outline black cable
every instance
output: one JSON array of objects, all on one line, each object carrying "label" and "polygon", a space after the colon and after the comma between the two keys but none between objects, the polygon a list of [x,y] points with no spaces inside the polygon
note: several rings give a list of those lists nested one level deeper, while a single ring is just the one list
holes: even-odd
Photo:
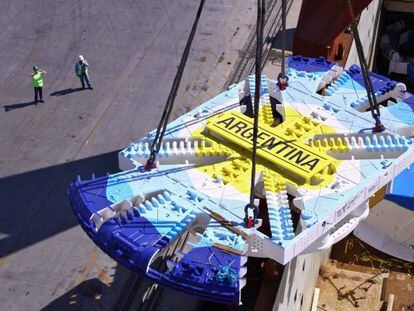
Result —
[{"label": "black cable", "polygon": [[361,67],[361,71],[367,93],[368,100],[371,108],[371,113],[377,124],[379,120],[380,115],[380,111],[379,106],[377,102],[372,82],[369,76],[369,72],[364,53],[358,30],[355,19],[354,13],[352,7],[351,0],[345,0],[348,6],[349,12],[351,16],[351,28],[355,42],[357,52]]},{"label": "black cable", "polygon": [[163,137],[165,133],[168,123],[169,118],[172,111],[177,93],[181,80],[188,57],[190,52],[191,47],[197,28],[200,17],[204,6],[205,0],[200,0],[200,3],[195,20],[194,22],[188,39],[175,77],[173,83],[172,87],[170,92],[162,115],[154,138],[151,144],[151,152],[149,162],[149,169],[152,166],[160,149],[162,142]]},{"label": "black cable", "polygon": [[285,62],[286,36],[286,0],[282,0],[282,52],[281,71],[281,77],[285,78]]},{"label": "black cable", "polygon": [[261,82],[261,65],[263,49],[263,30],[264,26],[265,4],[265,0],[258,0],[257,5],[257,26],[256,30],[257,38],[256,42],[255,75],[255,83],[254,106],[254,115],[252,156],[251,188],[250,191],[250,208],[255,210],[255,214],[254,221],[256,220],[257,215],[257,210],[254,204],[254,196],[255,180],[256,170],[257,148],[258,123],[259,115],[260,94]]}]

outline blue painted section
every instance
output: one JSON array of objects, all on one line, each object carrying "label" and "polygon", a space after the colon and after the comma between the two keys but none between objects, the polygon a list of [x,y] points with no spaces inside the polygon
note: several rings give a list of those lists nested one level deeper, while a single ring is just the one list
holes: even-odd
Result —
[{"label": "blue painted section", "polygon": [[140,215],[137,209],[132,209],[132,212],[121,215],[119,219],[115,217],[107,221],[96,231],[93,223],[90,219],[91,215],[113,204],[105,196],[106,183],[108,179],[106,176],[86,182],[77,182],[71,185],[69,192],[70,203],[79,222],[88,235],[101,249],[115,260],[121,263],[131,270],[144,275],[149,261],[153,255],[170,241],[161,235],[152,223]]},{"label": "blue painted section", "polygon": [[410,81],[410,82],[414,83],[414,64],[409,64],[407,68],[407,72],[408,78]]},{"label": "blue painted section", "polygon": [[108,177],[108,181],[106,189],[106,197],[113,203],[119,202],[126,198],[130,197],[134,194],[132,190],[128,185],[128,184],[122,175],[111,175]]},{"label": "blue painted section", "polygon": [[239,299],[239,289],[240,255],[229,253],[213,247],[198,247],[192,249],[181,261],[176,264],[173,269],[162,276],[160,283],[197,296],[201,298],[224,303],[238,303]]},{"label": "blue painted section", "polygon": [[[400,102],[389,107],[388,107],[387,111],[393,115],[398,120],[407,124],[413,124],[414,120],[413,116],[414,108],[414,104],[408,104],[404,101],[405,102]],[[384,117],[386,117],[385,115],[384,113]]]},{"label": "blue painted section", "polygon": [[97,233],[92,238],[97,245],[106,253],[118,262],[122,264],[131,270],[145,276],[150,261],[153,255],[170,242],[164,236],[163,239],[151,222],[142,217],[134,215],[133,217],[125,217],[120,221],[115,218],[104,223]]},{"label": "blue painted section", "polygon": [[[169,164],[162,164],[158,169],[148,172],[139,167],[132,170],[86,181],[78,181],[72,184],[69,190],[71,204],[78,221],[91,239],[107,254],[130,270],[159,283],[204,299],[225,303],[238,303],[244,271],[241,253],[245,248],[245,237],[229,230],[219,222],[208,216],[207,209],[221,216],[234,226],[244,230],[244,209],[249,197],[230,185],[225,185],[219,178],[202,173],[202,163],[208,163],[210,159],[197,160],[205,156],[211,156],[213,161],[223,161],[214,155],[195,155],[196,145],[191,145],[192,135],[212,115],[239,107],[239,89],[243,85],[232,85],[226,91],[167,125],[166,139],[179,139],[179,143],[186,141],[191,144],[173,152],[168,144],[161,148],[159,158],[169,158]],[[346,72],[335,71],[339,76],[329,85],[324,96],[316,92],[320,85],[321,79],[335,64],[323,58],[314,59],[298,56],[288,58],[289,70],[289,86],[281,94],[285,105],[316,120],[323,120],[327,126],[333,127],[337,133],[353,134],[371,128],[373,123],[370,112],[366,112],[367,98],[359,67],[354,65]],[[362,136],[363,141],[358,148],[366,154],[367,158],[359,159],[342,171],[340,167],[336,173],[346,179],[346,188],[336,192],[326,187],[316,195],[311,194],[305,198],[301,217],[308,228],[333,215],[339,217],[350,212],[343,209],[350,198],[360,194],[364,187],[391,165],[398,162],[398,157],[388,159],[379,157],[377,152],[405,152],[414,148],[412,140],[404,137],[394,136]],[[290,209],[282,197],[272,206],[268,204],[272,238],[268,237],[271,246],[283,253],[286,248],[294,246],[301,234],[294,233]],[[149,266],[158,254],[166,250],[193,225],[201,226],[204,230],[198,230],[186,244],[186,254],[180,254],[169,271],[158,271]],[[393,132],[400,127],[414,124],[414,96],[400,103],[381,109],[384,125]],[[148,157],[150,139],[154,136],[152,131],[146,138],[132,144],[120,153],[120,157],[135,164]],[[395,191],[387,198],[409,208],[414,206],[412,190],[406,185],[414,176],[403,177],[408,173],[403,172],[401,186],[397,179]],[[382,76],[370,73],[377,96],[388,93],[396,87],[396,83]],[[260,95],[268,93],[268,79],[262,76]],[[255,92],[254,77],[247,77],[247,81],[251,94]],[[184,161],[174,164],[175,160],[183,155]],[[223,246],[231,251],[222,251]]]},{"label": "blue painted section", "polygon": [[275,243],[279,243],[279,242],[293,239],[295,236],[292,218],[288,204],[282,204],[273,206],[272,204],[268,204],[268,211],[270,227],[272,239]]},{"label": "blue painted section", "polygon": [[[380,96],[392,90],[396,87],[397,84],[398,83],[386,77],[373,72],[369,72],[369,75],[371,79],[373,86],[375,92],[378,92],[376,96]],[[351,77],[354,81],[358,82],[365,89],[365,85],[362,74],[361,69],[358,65],[352,65],[347,71],[347,72]]]},{"label": "blue painted section", "polygon": [[325,72],[332,68],[336,63],[328,61],[323,57],[315,58],[311,58],[300,56],[289,56],[288,59],[288,66],[299,71],[310,72],[314,73],[317,72]]},{"label": "blue painted section", "polygon": [[[262,77],[261,75],[260,93],[260,95],[262,95],[266,93],[268,93],[268,85],[267,81],[268,81],[267,77],[263,75]],[[252,97],[254,96],[255,92],[255,76],[252,76],[252,75],[248,77],[247,80],[249,84],[250,93]]]},{"label": "blue painted section", "polygon": [[410,126],[414,125],[414,96],[410,96],[402,101],[387,107],[381,108],[381,117],[382,121],[386,128],[395,128],[396,126],[401,127]]},{"label": "blue painted section", "polygon": [[410,210],[414,211],[414,164],[410,168],[403,171],[394,179],[393,189],[391,193],[386,195],[383,197],[387,200],[395,203]]},{"label": "blue painted section", "polygon": [[[118,214],[120,218],[114,217],[104,222],[98,231],[90,219],[93,214],[112,205],[114,200],[122,201],[134,194],[132,180],[136,179],[140,182],[145,179],[146,173],[141,176],[137,175],[127,179],[124,172],[110,177],[106,176],[88,181],[78,181],[72,184],[69,190],[70,202],[79,222],[90,238],[106,253],[112,258],[130,270],[157,282],[187,293],[195,295],[201,298],[224,303],[239,303],[239,285],[240,255],[225,252],[211,246],[216,241],[221,242],[225,245],[231,245],[236,249],[241,249],[244,244],[240,237],[222,227],[212,226],[211,230],[207,229],[199,244],[194,248],[170,271],[164,274],[149,267],[152,257],[158,252],[163,249],[178,235],[185,230],[186,225],[197,217],[191,205],[201,207],[201,202],[205,199],[203,195],[190,190],[184,193],[179,188],[175,188],[178,193],[166,191],[155,196],[127,212]],[[167,187],[174,190],[174,184]]]},{"label": "blue painted section", "polygon": [[[411,96],[404,100],[404,102],[410,106],[413,111],[414,111],[414,95]],[[414,72],[414,68],[413,66],[413,70]]]},{"label": "blue painted section", "polygon": [[112,204],[112,203],[106,196],[106,189],[108,178],[109,177],[105,176],[92,181],[77,181],[71,185],[69,192],[70,199],[73,207],[74,204],[78,208],[74,210],[85,224],[89,224],[89,220],[92,214]]},{"label": "blue painted section", "polygon": [[192,245],[195,247],[211,247],[215,242],[225,245],[229,246],[236,250],[241,251],[245,244],[244,239],[240,236],[232,232],[225,227],[221,226],[221,224],[215,221],[210,221],[207,227],[202,236],[199,236],[200,240],[195,244]]}]

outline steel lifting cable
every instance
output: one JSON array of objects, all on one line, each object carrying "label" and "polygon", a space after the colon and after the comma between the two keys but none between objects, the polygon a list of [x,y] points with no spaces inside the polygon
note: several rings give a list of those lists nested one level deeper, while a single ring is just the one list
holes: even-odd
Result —
[{"label": "steel lifting cable", "polygon": [[278,76],[277,80],[278,80],[277,84],[280,90],[285,90],[288,85],[288,77],[286,74],[285,58],[286,54],[286,5],[286,0],[282,0],[282,15],[282,48],[281,71]]},{"label": "steel lifting cable", "polygon": [[[256,170],[257,148],[258,125],[260,100],[261,78],[261,69],[263,49],[263,33],[264,27],[265,5],[265,0],[258,0],[257,5],[257,18],[256,37],[257,35],[256,44],[255,71],[255,83],[254,106],[254,117],[252,151],[252,163],[251,180],[250,199],[250,203],[245,208],[245,222],[248,227],[253,227],[255,222],[256,222],[259,210],[257,206],[254,205],[254,196],[255,180]],[[249,208],[253,210],[253,217],[248,217],[248,212]]]},{"label": "steel lifting cable", "polygon": [[150,156],[145,166],[145,168],[149,170],[155,167],[155,161],[161,146],[162,142],[168,123],[169,118],[172,111],[177,93],[188,57],[191,47],[197,28],[200,17],[204,6],[205,0],[201,0],[198,9],[197,14],[184,50],[176,75],[163,112],[155,135],[153,140],[151,144],[150,152]]},{"label": "steel lifting cable", "polygon": [[363,78],[371,111],[372,116],[375,121],[375,125],[374,132],[380,132],[384,130],[384,128],[380,120],[380,111],[379,106],[377,102],[372,82],[369,76],[369,72],[367,64],[365,58],[364,53],[357,26],[356,21],[353,10],[351,0],[345,0],[348,7],[351,18],[351,28],[355,42],[357,52],[361,67],[361,71]]},{"label": "steel lifting cable", "polygon": [[282,0],[282,52],[281,71],[281,75],[282,77],[286,77],[285,71],[285,67],[286,39],[286,0]]}]

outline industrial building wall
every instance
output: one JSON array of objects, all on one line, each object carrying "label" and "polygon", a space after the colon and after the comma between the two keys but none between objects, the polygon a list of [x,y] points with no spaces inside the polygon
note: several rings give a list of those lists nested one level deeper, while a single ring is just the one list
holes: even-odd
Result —
[{"label": "industrial building wall", "polygon": [[283,273],[281,284],[278,291],[273,308],[274,311],[307,311],[311,309],[313,294],[321,265],[326,263],[329,260],[331,249],[330,248],[323,251],[302,255],[295,258],[287,264]]},{"label": "industrial building wall", "polygon": [[[372,69],[375,53],[378,32],[378,28],[380,19],[383,0],[373,0],[366,9],[362,11],[359,21],[358,28],[359,33],[363,47],[365,56],[369,69]],[[347,68],[354,64],[359,64],[358,56],[356,51],[355,42],[353,42],[349,53],[345,68]]]}]

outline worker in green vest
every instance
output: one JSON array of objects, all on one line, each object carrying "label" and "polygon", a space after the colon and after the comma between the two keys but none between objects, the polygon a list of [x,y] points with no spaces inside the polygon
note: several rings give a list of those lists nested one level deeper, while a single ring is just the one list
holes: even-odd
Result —
[{"label": "worker in green vest", "polygon": [[39,102],[44,103],[42,94],[43,80],[43,74],[47,74],[45,73],[47,72],[41,69],[37,66],[33,66],[32,80],[32,84],[34,88],[34,97],[35,103]]},{"label": "worker in green vest", "polygon": [[85,82],[90,90],[93,90],[90,80],[88,71],[89,67],[89,65],[82,55],[79,55],[78,61],[75,64],[75,73],[78,77],[80,80],[82,87],[82,89],[85,89]]}]

